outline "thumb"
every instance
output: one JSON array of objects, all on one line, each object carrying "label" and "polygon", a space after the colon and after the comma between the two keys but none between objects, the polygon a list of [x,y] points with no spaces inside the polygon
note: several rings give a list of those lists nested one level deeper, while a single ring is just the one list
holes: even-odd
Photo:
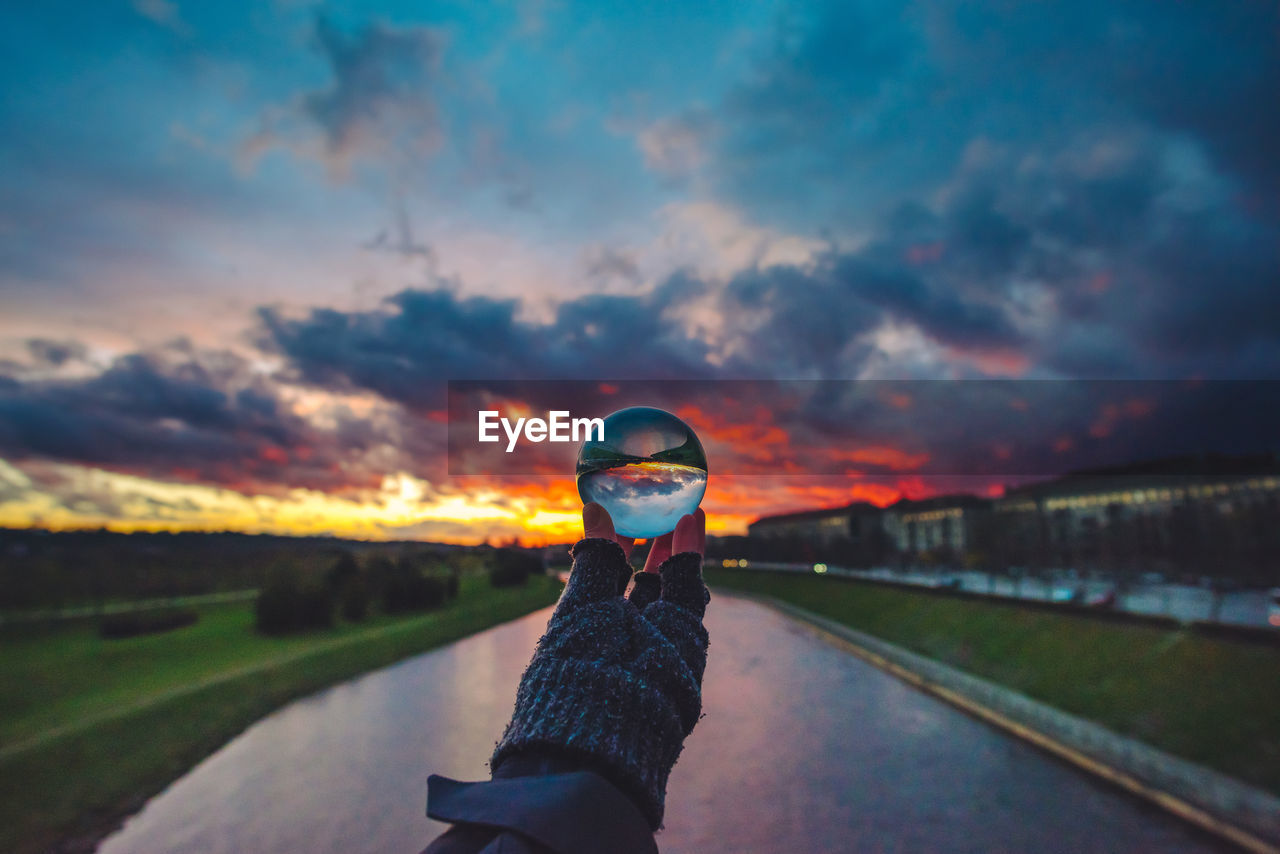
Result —
[{"label": "thumb", "polygon": [[622,549],[625,556],[629,557],[634,545],[634,538],[617,535],[611,518],[606,508],[594,501],[583,506],[584,538],[597,538],[611,540],[617,543]]},{"label": "thumb", "polygon": [[615,530],[611,517],[605,508],[597,503],[591,502],[583,506],[583,516],[584,538],[597,538],[615,540]]}]

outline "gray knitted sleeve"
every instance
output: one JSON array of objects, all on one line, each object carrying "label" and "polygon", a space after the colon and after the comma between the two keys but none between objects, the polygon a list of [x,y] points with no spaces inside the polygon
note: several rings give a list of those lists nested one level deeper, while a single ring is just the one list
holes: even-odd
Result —
[{"label": "gray knitted sleeve", "polygon": [[572,550],[573,566],[568,584],[518,688],[514,714],[490,762],[495,771],[509,757],[531,752],[577,758],[598,771],[635,800],[655,830],[661,825],[668,776],[701,711],[700,690],[709,640],[702,621],[709,598],[701,573],[701,556],[691,552],[672,556],[660,567],[658,579],[638,577],[630,601],[621,596],[632,573],[621,548],[610,539],[582,539]]}]

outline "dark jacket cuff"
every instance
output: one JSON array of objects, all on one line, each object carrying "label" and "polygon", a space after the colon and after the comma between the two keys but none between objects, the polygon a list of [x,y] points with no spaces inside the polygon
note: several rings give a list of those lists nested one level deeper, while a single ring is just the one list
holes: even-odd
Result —
[{"label": "dark jacket cuff", "polygon": [[[496,770],[509,756],[530,751],[586,760],[640,806],[653,831],[661,826],[667,778],[680,752],[685,734],[684,722],[674,704],[635,675],[621,668],[576,660],[543,660],[536,660],[527,671],[518,694],[515,713],[489,764]],[[696,701],[697,685],[690,688]]]},{"label": "dark jacket cuff", "polygon": [[429,777],[427,815],[439,821],[482,825],[516,831],[561,854],[657,854],[657,847],[644,817],[624,794],[599,775],[586,771],[466,783],[435,775]]}]

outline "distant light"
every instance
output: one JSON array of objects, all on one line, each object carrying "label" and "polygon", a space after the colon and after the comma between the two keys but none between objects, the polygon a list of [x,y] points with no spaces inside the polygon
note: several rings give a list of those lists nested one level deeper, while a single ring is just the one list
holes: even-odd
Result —
[{"label": "distant light", "polygon": [[732,567],[737,565],[737,561],[734,559],[722,559],[722,567]]},{"label": "distant light", "polygon": [[1269,615],[1269,623],[1273,626],[1280,627],[1280,613],[1273,613]]},{"label": "distant light", "polygon": [[737,562],[739,567],[744,568],[748,566],[748,561],[745,559],[741,559]]},{"label": "distant light", "polygon": [[827,572],[827,565],[824,563],[818,563],[813,565],[813,571],[818,574],[823,574]]}]

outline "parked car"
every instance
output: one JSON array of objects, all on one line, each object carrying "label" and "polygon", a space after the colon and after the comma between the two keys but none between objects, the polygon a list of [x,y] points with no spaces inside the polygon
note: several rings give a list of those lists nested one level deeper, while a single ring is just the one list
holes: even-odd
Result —
[{"label": "parked car", "polygon": [[1085,603],[1086,607],[1098,609],[1111,609],[1115,607],[1117,602],[1117,596],[1115,588],[1111,588],[1102,593],[1089,597]]},{"label": "parked car", "polygon": [[1078,585],[1066,587],[1057,587],[1052,590],[1051,595],[1051,601],[1066,604],[1083,604],[1085,599],[1085,591],[1083,586]]}]

